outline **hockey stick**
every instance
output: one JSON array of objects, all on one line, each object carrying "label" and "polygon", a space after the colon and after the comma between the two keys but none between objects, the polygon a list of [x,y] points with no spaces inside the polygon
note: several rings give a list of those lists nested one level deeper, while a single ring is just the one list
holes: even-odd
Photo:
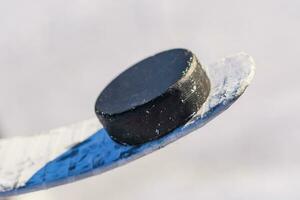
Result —
[{"label": "hockey stick", "polygon": [[104,129],[101,129],[98,119],[92,119],[76,124],[29,137],[20,137],[4,139],[0,140],[0,196],[10,196],[48,188],[59,185],[79,180],[84,178],[102,173],[127,163],[161,148],[174,141],[201,127],[225,110],[241,96],[253,78],[255,69],[253,59],[249,56],[243,53],[238,54],[221,60],[221,61],[204,68],[211,82],[211,89],[210,94],[204,105],[196,116],[183,126],[178,128],[167,135],[157,140],[138,146],[127,146],[116,143],[110,138]]}]

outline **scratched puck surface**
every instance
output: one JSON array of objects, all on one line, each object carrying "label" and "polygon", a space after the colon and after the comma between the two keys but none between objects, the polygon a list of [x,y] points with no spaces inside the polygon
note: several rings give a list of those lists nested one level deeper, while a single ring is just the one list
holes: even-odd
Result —
[{"label": "scratched puck surface", "polygon": [[97,116],[112,139],[119,143],[129,145],[139,145],[154,140],[163,136],[190,120],[198,111],[205,101],[209,94],[210,88],[210,83],[208,78],[194,54],[188,50],[184,49],[174,49],[165,51],[145,59],[134,65],[122,73],[109,84],[102,92],[97,99],[95,109]]}]

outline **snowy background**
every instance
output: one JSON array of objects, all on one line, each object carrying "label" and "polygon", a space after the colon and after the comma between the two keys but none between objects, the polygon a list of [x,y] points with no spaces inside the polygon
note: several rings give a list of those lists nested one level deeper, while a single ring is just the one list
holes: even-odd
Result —
[{"label": "snowy background", "polygon": [[299,131],[300,93],[299,65],[300,47],[300,0],[253,0],[249,1],[233,0],[222,1],[212,0],[187,0],[183,1],[167,0],[124,0],[120,1],[104,0],[8,0],[0,0],[0,133],[2,137],[31,134],[90,118],[94,116],[94,103],[98,95],[108,82],[121,71],[141,59],[159,51],[176,47],[183,47],[191,49],[205,65],[225,56],[244,51],[253,56],[257,64],[257,74],[251,86],[236,104],[222,115],[201,129],[162,150],[123,167],[98,176],[48,190],[11,198],[16,200],[93,199],[120,200],[185,199],[225,200],[281,199],[298,200],[300,196],[300,135]]}]

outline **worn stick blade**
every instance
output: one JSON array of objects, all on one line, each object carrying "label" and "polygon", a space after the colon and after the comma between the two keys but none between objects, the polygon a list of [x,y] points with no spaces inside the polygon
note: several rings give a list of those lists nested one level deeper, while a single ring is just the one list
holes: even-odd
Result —
[{"label": "worn stick blade", "polygon": [[210,94],[204,105],[192,120],[163,137],[157,140],[138,146],[125,146],[117,143],[110,139],[105,130],[100,128],[100,124],[96,118],[73,125],[64,127],[34,136],[11,138],[0,140],[0,196],[10,196],[48,188],[59,185],[76,181],[91,176],[99,174],[125,164],[159,149],[176,140],[201,127],[225,110],[241,96],[253,78],[255,69],[254,63],[252,58],[244,53],[239,54],[222,59],[221,61],[204,68],[211,82],[211,89]]}]

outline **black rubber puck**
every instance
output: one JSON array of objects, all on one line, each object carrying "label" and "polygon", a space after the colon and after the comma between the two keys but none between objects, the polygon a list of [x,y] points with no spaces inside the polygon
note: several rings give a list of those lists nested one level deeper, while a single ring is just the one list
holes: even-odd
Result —
[{"label": "black rubber puck", "polygon": [[210,83],[208,77],[193,53],[185,49],[174,49],[159,53],[140,62],[134,65],[121,74],[108,85],[98,97],[95,108],[97,116],[112,139],[121,144],[136,145],[142,144],[156,139],[161,137],[180,126],[184,124],[196,114],[208,97],[210,89]]}]

